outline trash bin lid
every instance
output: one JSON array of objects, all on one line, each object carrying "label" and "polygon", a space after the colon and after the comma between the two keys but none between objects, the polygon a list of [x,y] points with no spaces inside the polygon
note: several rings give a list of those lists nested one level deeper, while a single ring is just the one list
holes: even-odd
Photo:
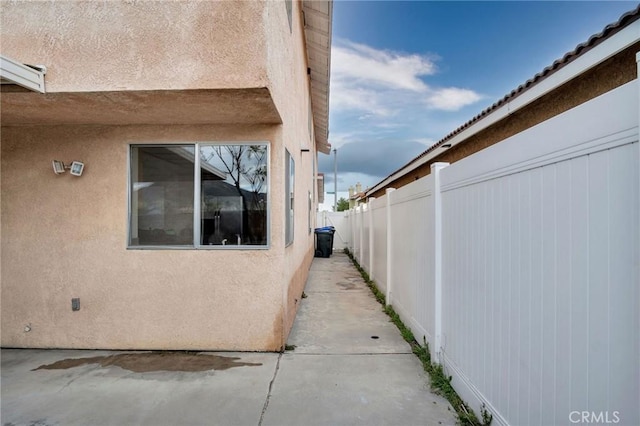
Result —
[{"label": "trash bin lid", "polygon": [[315,231],[335,232],[335,227],[331,226],[324,226],[326,227],[315,228]]}]

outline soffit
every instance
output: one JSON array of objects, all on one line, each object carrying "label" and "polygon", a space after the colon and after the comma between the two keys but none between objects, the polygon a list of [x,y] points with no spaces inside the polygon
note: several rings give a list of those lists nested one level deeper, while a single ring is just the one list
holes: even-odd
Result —
[{"label": "soffit", "polygon": [[308,65],[310,70],[311,98],[317,149],[326,154],[330,153],[331,147],[328,141],[329,99],[330,78],[331,40],[333,2],[329,1],[303,1],[302,5],[304,16],[304,26]]},{"label": "soffit", "polygon": [[282,120],[267,88],[240,89],[145,91],[83,92],[67,92],[42,94],[31,92],[12,86],[3,86],[2,95],[0,100],[2,125],[79,125],[90,124],[113,125],[148,124],[160,125],[173,124],[281,124]]}]

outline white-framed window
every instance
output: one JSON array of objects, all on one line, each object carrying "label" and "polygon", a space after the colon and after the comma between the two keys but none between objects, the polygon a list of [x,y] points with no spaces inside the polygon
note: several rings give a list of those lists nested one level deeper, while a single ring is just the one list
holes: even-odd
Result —
[{"label": "white-framed window", "polygon": [[285,241],[286,245],[293,243],[294,235],[294,208],[295,202],[294,198],[295,190],[295,162],[288,150],[285,150],[285,190],[286,198],[285,202],[286,208],[286,212]]},{"label": "white-framed window", "polygon": [[264,142],[236,143],[238,142],[152,145],[130,145],[129,206],[129,248],[164,248],[168,247],[199,248],[267,248],[269,244],[269,211],[268,184],[269,144]]}]

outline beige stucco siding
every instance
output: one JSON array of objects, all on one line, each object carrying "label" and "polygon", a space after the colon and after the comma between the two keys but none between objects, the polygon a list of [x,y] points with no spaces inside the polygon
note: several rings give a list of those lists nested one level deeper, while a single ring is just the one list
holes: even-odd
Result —
[{"label": "beige stucco siding", "polygon": [[[316,153],[310,121],[310,89],[300,3],[294,1],[291,31],[284,2],[2,2],[2,53],[24,62],[47,65],[47,95],[4,88],[1,145],[2,220],[1,268],[2,288],[1,313],[1,346],[130,349],[280,350],[285,343],[297,310],[313,256],[314,233],[309,231],[309,217],[315,221],[314,166]],[[210,142],[266,140],[269,144],[269,248],[254,249],[128,249],[128,157],[130,144]],[[295,220],[294,243],[285,247],[285,149],[295,159]],[[53,174],[51,160],[82,160],[86,165],[83,177]],[[81,311],[71,311],[71,298],[81,298]],[[310,213],[309,192],[314,195]]]},{"label": "beige stucco siding", "polygon": [[[280,220],[271,220],[271,250],[127,250],[127,160],[129,143],[146,143],[213,141],[270,141],[272,152],[279,152],[279,126],[245,126],[241,128],[216,126],[126,126],[120,127],[68,126],[6,127],[2,129],[2,346],[16,347],[278,350],[282,341],[283,232]],[[82,160],[87,164],[83,176],[55,175],[51,169],[51,159]],[[282,159],[272,154],[270,169],[270,195],[283,193]],[[271,217],[283,217],[283,208],[276,195],[271,205]],[[81,298],[81,311],[72,312],[70,300],[74,297]],[[31,332],[25,332],[24,327],[30,324]]]},{"label": "beige stucco siding", "polygon": [[[315,177],[313,172],[316,159],[317,152],[313,138],[313,119],[310,115],[310,83],[307,71],[307,53],[305,47],[304,26],[300,2],[293,2],[293,7],[291,31],[270,31],[275,36],[270,38],[267,47],[267,69],[271,86],[271,91],[277,110],[290,119],[283,126],[283,144],[293,156],[296,165],[295,210],[296,214],[294,236],[294,243],[285,249],[285,269],[287,273],[287,286],[284,296],[285,313],[284,320],[284,328],[287,335],[293,324],[313,256],[316,200],[312,203],[311,225],[309,223],[309,193],[314,196]],[[286,9],[280,2],[270,2],[266,19],[272,26],[288,28]],[[281,67],[282,57],[288,58],[283,62],[292,63],[293,67]]]},{"label": "beige stucco siding", "polygon": [[3,1],[0,5],[0,38],[2,42],[2,54],[30,64],[47,65],[46,86],[48,92],[91,91],[265,87],[267,83],[265,56],[265,42],[267,38],[263,18],[265,3],[258,1]]},{"label": "beige stucco siding", "polygon": [[[288,120],[283,120],[283,145],[291,154],[295,162],[296,171],[295,190],[295,215],[294,244],[285,248],[285,270],[286,284],[283,295],[283,302],[285,307],[284,322],[285,336],[289,332],[297,311],[310,264],[313,258],[313,253],[316,201],[312,206],[312,215],[311,232],[309,232],[309,191],[314,197],[314,162],[316,151],[309,128],[310,110],[310,84],[307,72],[307,62],[301,8],[300,2],[293,2],[291,32],[290,30],[284,2],[267,2],[264,12],[264,25],[269,36],[266,46],[267,70],[270,83],[269,88],[277,110]],[[281,65],[285,63],[292,65],[287,67]],[[284,215],[280,220],[284,224]]]}]

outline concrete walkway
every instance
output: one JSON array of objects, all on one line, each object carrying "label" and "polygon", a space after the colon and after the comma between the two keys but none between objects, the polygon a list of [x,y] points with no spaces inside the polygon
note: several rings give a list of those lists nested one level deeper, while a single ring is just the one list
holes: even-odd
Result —
[{"label": "concrete walkway", "polygon": [[419,362],[374,298],[347,257],[340,252],[328,259],[318,258],[314,260],[298,315],[288,343],[296,348],[283,354],[267,353],[203,353],[199,354],[98,351],[26,350],[1,350],[1,422],[3,426],[34,425],[243,425],[453,425],[457,420],[447,401],[429,391],[429,383]]}]

